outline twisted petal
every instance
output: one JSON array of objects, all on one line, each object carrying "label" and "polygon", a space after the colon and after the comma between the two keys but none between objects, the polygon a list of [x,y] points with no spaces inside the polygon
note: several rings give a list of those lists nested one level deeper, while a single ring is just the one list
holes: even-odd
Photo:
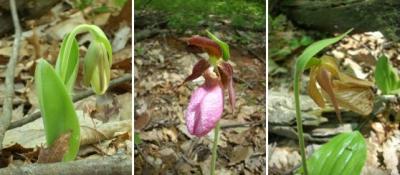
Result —
[{"label": "twisted petal", "polygon": [[319,73],[316,78],[318,83],[321,87],[323,90],[323,91],[327,93],[331,101],[334,106],[339,122],[341,122],[342,124],[341,116],[339,108],[339,105],[336,99],[332,83],[332,75],[327,69],[321,68]]},{"label": "twisted petal", "polygon": [[192,70],[191,76],[190,74],[189,76],[185,78],[184,82],[181,84],[187,83],[185,82],[191,81],[201,76],[210,66],[209,62],[208,61],[204,59],[200,59],[194,66]]},{"label": "twisted petal", "polygon": [[308,87],[307,89],[310,96],[319,107],[324,108],[325,104],[325,102],[321,93],[317,87],[316,82],[317,84],[317,75],[320,68],[318,67],[312,67],[310,71],[310,79],[308,83]]},{"label": "twisted petal", "polygon": [[223,110],[223,106],[224,102],[222,85],[220,83],[210,84],[205,83],[194,91],[191,96],[190,102],[189,103],[188,108],[185,114],[186,119],[186,123],[189,133],[190,133],[199,137],[204,136],[214,128],[217,122],[221,117]]},{"label": "twisted petal", "polygon": [[228,88],[229,100],[232,110],[233,112],[235,108],[236,98],[235,92],[233,84],[233,70],[232,66],[228,63],[227,62],[223,62],[218,65],[218,70],[220,74],[222,85],[223,83],[224,88]]}]

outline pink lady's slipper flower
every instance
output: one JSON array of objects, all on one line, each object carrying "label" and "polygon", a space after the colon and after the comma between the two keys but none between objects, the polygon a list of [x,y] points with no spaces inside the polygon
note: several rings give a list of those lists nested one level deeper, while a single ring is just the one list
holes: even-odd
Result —
[{"label": "pink lady's slipper flower", "polygon": [[200,137],[205,135],[212,130],[217,122],[221,118],[223,111],[224,104],[224,100],[223,87],[215,73],[209,69],[204,72],[205,83],[199,87],[192,93],[190,101],[185,115],[186,117],[186,124],[189,131],[192,134]]},{"label": "pink lady's slipper flower", "polygon": [[222,52],[217,43],[207,38],[198,36],[195,36],[186,40],[190,44],[203,48],[209,55],[211,60],[210,62],[204,59],[199,60],[193,67],[192,74],[187,77],[183,83],[193,80],[201,76],[205,78],[205,83],[192,92],[189,104],[185,115],[186,121],[186,125],[190,134],[200,137],[205,135],[211,131],[216,125],[222,115],[224,107],[224,88],[228,88],[230,103],[233,110],[235,102],[235,95],[233,87],[233,79],[232,81],[233,71],[231,66],[228,62],[223,62],[220,58]]}]

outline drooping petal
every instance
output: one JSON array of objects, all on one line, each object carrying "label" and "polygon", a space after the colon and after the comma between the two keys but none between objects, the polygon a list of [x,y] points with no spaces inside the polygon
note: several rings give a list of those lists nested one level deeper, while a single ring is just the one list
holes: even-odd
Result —
[{"label": "drooping petal", "polygon": [[310,96],[319,107],[324,108],[325,104],[325,102],[321,93],[319,89],[317,88],[316,83],[316,79],[319,69],[319,67],[312,67],[310,71],[310,79],[308,83],[308,87],[307,89]]},{"label": "drooping petal", "polygon": [[229,99],[232,110],[233,112],[235,107],[236,97],[235,92],[233,84],[233,70],[232,66],[228,63],[227,62],[223,62],[218,65],[218,70],[220,74],[221,78],[221,81],[224,87],[228,89]]},{"label": "drooping petal", "polygon": [[317,80],[322,89],[327,93],[330,98],[331,101],[334,106],[339,122],[342,123],[341,116],[339,108],[339,105],[336,99],[336,97],[333,88],[332,81],[332,74],[327,70],[323,68],[321,68],[317,76]]},{"label": "drooping petal", "polygon": [[215,81],[213,80],[206,79],[206,83],[199,87],[192,93],[189,104],[187,110],[185,114],[186,122],[187,127],[190,134],[200,137],[205,135],[212,130],[215,126],[217,122],[221,117],[223,112],[223,108],[224,102],[222,85],[218,81],[212,82],[207,82],[208,81]]},{"label": "drooping petal", "polygon": [[209,62],[207,60],[203,59],[202,59],[198,61],[194,66],[192,70],[191,76],[190,74],[188,77],[186,77],[184,81],[181,85],[189,81],[191,81],[201,76],[210,66]]}]

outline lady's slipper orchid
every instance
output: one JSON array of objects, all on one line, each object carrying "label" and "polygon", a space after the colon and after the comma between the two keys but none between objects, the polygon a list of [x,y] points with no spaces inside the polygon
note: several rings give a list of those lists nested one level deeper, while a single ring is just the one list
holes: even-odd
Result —
[{"label": "lady's slipper orchid", "polygon": [[310,67],[310,80],[308,86],[308,92],[310,96],[318,106],[322,108],[326,105],[323,97],[321,93],[317,87],[317,83],[319,84],[322,90],[323,94],[329,97],[331,101],[334,106],[338,120],[342,122],[340,113],[339,106],[343,107],[352,111],[363,115],[367,115],[372,112],[373,102],[373,93],[370,87],[373,87],[373,83],[365,80],[361,80],[350,76],[340,72],[338,67],[333,57],[327,56],[323,56],[319,61]]},{"label": "lady's slipper orchid", "polygon": [[224,97],[222,84],[221,84],[219,79],[215,73],[209,69],[204,73],[205,83],[199,87],[192,93],[188,108],[185,115],[186,117],[186,124],[189,131],[192,134],[200,137],[205,135],[213,129],[220,118],[223,112],[224,104]]},{"label": "lady's slipper orchid", "polygon": [[205,79],[204,84],[194,90],[191,96],[188,108],[185,114],[187,128],[190,133],[199,137],[203,136],[210,132],[216,125],[222,115],[224,107],[224,89],[228,88],[229,100],[233,111],[235,104],[235,94],[233,84],[233,71],[232,67],[228,62],[224,62],[221,58],[224,55],[230,55],[228,54],[224,54],[225,51],[220,48],[219,44],[210,39],[199,36],[194,36],[194,37],[187,39],[188,44],[194,45],[203,48],[209,55],[209,61],[202,59],[197,62],[193,67],[192,74],[187,77],[182,84],[188,81],[194,80],[202,75]]}]

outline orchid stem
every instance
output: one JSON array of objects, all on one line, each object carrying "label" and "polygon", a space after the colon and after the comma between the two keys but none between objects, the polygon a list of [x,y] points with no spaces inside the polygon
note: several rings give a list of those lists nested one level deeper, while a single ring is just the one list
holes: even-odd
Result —
[{"label": "orchid stem", "polygon": [[220,127],[219,122],[217,122],[216,127],[214,129],[214,139],[212,151],[211,169],[211,173],[210,173],[211,175],[215,175],[215,171],[217,155],[218,141],[219,137],[219,133]]},{"label": "orchid stem", "polygon": [[308,173],[305,151],[305,146],[303,132],[302,120],[300,108],[300,99],[299,88],[300,74],[301,76],[300,71],[296,70],[294,78],[294,92],[295,98],[296,116],[296,120],[298,137],[302,162],[304,175],[307,175]]}]

